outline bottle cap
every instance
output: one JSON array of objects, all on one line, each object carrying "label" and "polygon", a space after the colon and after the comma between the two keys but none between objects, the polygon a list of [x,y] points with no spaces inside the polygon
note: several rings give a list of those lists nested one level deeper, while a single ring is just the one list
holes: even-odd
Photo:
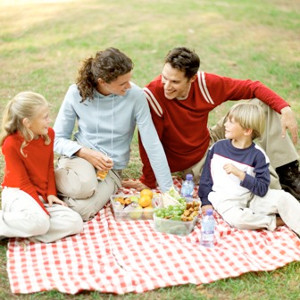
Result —
[{"label": "bottle cap", "polygon": [[211,208],[207,209],[206,214],[207,215],[213,215],[213,209],[209,209]]},{"label": "bottle cap", "polygon": [[186,180],[192,180],[193,179],[193,175],[191,174],[187,174],[186,176]]}]

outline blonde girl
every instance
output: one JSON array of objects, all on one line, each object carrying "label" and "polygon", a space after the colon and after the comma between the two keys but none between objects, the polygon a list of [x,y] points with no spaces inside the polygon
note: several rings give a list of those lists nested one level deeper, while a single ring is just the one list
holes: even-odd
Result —
[{"label": "blonde girl", "polygon": [[17,94],[7,105],[3,114],[0,138],[0,144],[5,161],[4,176],[2,184],[2,210],[0,210],[0,238],[9,237],[32,237],[37,240],[47,243],[60,239],[66,236],[78,233],[82,230],[83,223],[80,215],[67,207],[57,196],[55,182],[53,160],[54,156],[53,152],[54,130],[49,126],[50,122],[48,102],[42,95],[28,91]]}]

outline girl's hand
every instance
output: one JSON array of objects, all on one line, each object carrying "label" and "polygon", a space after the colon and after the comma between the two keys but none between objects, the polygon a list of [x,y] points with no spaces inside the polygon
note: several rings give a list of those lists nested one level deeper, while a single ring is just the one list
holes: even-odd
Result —
[{"label": "girl's hand", "polygon": [[67,206],[67,204],[63,201],[59,199],[59,198],[54,195],[48,195],[47,198],[49,206],[51,207],[54,203],[59,204],[65,206]]}]

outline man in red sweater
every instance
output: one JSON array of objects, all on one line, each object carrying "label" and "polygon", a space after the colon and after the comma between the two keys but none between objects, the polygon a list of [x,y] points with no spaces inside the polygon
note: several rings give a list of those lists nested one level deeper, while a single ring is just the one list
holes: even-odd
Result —
[{"label": "man in red sweater", "polygon": [[[213,142],[224,137],[223,119],[217,125],[210,129],[207,127],[209,112],[222,103],[231,100],[253,99],[262,105],[267,115],[266,131],[259,143],[265,150],[271,161],[272,187],[280,189],[281,187],[293,194],[296,198],[300,200],[300,180],[298,164],[299,156],[292,142],[296,144],[298,136],[296,118],[288,103],[274,92],[258,81],[232,79],[199,71],[200,60],[196,52],[181,46],[170,51],[166,57],[162,73],[144,88],[151,112],[153,121],[165,151],[171,172],[183,171],[184,174],[192,173],[197,184],[209,146]],[[143,164],[143,174],[138,182],[123,181],[123,185],[141,189],[147,187],[156,188],[156,180],[145,151],[140,143],[140,153]],[[286,133],[286,128],[291,131],[292,141]],[[279,175],[280,185],[278,180]]]}]

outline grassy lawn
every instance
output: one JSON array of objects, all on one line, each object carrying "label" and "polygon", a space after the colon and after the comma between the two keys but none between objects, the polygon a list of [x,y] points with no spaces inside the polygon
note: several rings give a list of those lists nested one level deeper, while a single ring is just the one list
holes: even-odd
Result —
[{"label": "grassy lawn", "polygon": [[[163,59],[168,50],[176,46],[185,46],[195,49],[201,59],[201,70],[234,78],[260,80],[279,94],[290,103],[296,113],[300,116],[300,85],[299,81],[300,67],[300,0],[227,0],[221,1],[199,0],[123,0],[50,1],[0,0],[0,106],[1,112],[7,101],[20,91],[32,90],[43,94],[52,105],[51,115],[54,120],[68,86],[74,81],[80,61],[99,50],[112,46],[119,48],[131,57],[135,64],[133,80],[142,87],[161,72]],[[138,295],[113,296],[94,292],[87,292],[73,296],[52,291],[30,295],[14,295],[10,293],[9,284],[6,271],[6,251],[7,239],[0,243],[0,299],[159,299],[300,299],[300,262],[295,262],[272,272],[249,273],[236,278],[222,280],[199,287],[190,285],[161,289]],[[129,165],[124,173],[126,177],[139,177],[141,167],[135,138],[132,144],[132,157]],[[209,118],[212,123],[221,116],[231,103],[229,103],[215,110]],[[2,181],[3,158],[0,156],[0,181]]]}]

